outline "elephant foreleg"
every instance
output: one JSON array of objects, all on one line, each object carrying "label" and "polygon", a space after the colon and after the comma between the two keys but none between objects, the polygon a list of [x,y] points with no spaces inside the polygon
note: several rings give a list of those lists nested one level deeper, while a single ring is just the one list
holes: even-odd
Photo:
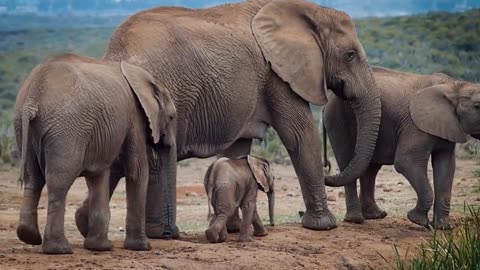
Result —
[{"label": "elephant foreleg", "polygon": [[428,214],[433,202],[433,192],[428,180],[427,170],[428,160],[428,153],[420,154],[417,152],[411,152],[397,151],[394,164],[396,170],[400,173],[407,179],[414,189],[417,195],[417,203],[414,209],[410,210],[407,215],[410,221],[421,226],[429,226]]},{"label": "elephant foreleg", "polygon": [[259,217],[257,209],[256,208],[254,214],[253,218],[254,236],[266,236],[268,233],[263,224],[260,217]]},{"label": "elephant foreleg", "polygon": [[452,187],[455,169],[455,146],[452,142],[453,145],[449,151],[443,151],[432,155],[433,178],[435,195],[434,202],[434,209],[432,226],[437,229],[450,229],[451,227],[449,221],[450,204]]},{"label": "elephant foreleg", "polygon": [[309,104],[296,95],[291,91],[286,83],[276,82],[275,89],[275,95],[271,95],[271,104],[272,126],[278,133],[282,142],[285,146],[288,152],[297,176],[299,180],[304,202],[306,207],[306,211],[302,221],[304,227],[313,230],[329,230],[336,227],[336,218],[329,210],[327,204],[323,171],[321,164],[319,165],[322,159],[321,142],[319,132],[315,126],[313,116],[310,109]]},{"label": "elephant foreleg", "polygon": [[381,167],[381,165],[375,164],[370,164],[370,165],[365,173],[360,179],[361,188],[360,191],[360,196],[362,212],[364,219],[380,219],[386,217],[387,213],[379,208],[375,200],[375,182],[377,174]]}]

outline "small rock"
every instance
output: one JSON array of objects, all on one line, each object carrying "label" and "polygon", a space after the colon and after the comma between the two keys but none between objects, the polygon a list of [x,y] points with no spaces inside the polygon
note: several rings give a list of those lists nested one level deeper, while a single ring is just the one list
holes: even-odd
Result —
[{"label": "small rock", "polygon": [[332,194],[327,196],[327,201],[336,201],[337,199],[338,198],[334,195]]},{"label": "small rock", "polygon": [[186,193],[186,196],[191,197],[198,197],[199,196],[198,193],[194,192],[190,192]]},{"label": "small rock", "polygon": [[335,189],[332,188],[328,189],[328,192],[333,192],[334,190]]},{"label": "small rock", "polygon": [[345,198],[345,193],[343,191],[339,191],[341,192],[338,192],[338,197],[341,198]]},{"label": "small rock", "polygon": [[394,189],[388,187],[384,187],[383,190],[383,192],[390,192]]},{"label": "small rock", "polygon": [[480,197],[476,197],[478,198],[475,198],[475,201],[480,201]]},{"label": "small rock", "polygon": [[114,209],[119,207],[115,204],[113,204],[112,203],[111,208],[115,208]]},{"label": "small rock", "polygon": [[459,180],[463,182],[467,180],[465,177],[464,177]]},{"label": "small rock", "polygon": [[282,186],[282,189],[283,191],[287,191],[288,189],[288,188],[284,186],[283,188]]},{"label": "small rock", "polygon": [[294,197],[296,195],[294,193],[290,192],[286,194],[288,195],[286,196],[290,197]]},{"label": "small rock", "polygon": [[397,186],[403,186],[403,182],[397,182]]},{"label": "small rock", "polygon": [[376,184],[375,187],[378,188],[383,188],[384,186],[384,184]]},{"label": "small rock", "polygon": [[118,228],[120,232],[124,232],[125,231],[123,227],[120,227]]}]

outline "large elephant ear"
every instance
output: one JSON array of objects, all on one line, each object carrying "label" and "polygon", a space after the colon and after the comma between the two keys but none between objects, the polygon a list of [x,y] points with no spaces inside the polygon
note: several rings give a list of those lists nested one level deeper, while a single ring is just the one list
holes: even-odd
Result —
[{"label": "large elephant ear", "polygon": [[275,0],[261,8],[252,21],[252,30],[266,60],[270,62],[272,68],[277,74],[281,78],[289,84],[292,90],[305,100],[316,105],[323,105],[327,102],[326,91],[327,90],[325,78],[324,63],[324,57],[315,37],[316,33],[316,29],[315,24],[308,13],[314,11],[308,3],[300,0],[295,1],[287,0]]},{"label": "large elephant ear", "polygon": [[121,65],[121,69],[122,73],[128,82],[139,101],[148,119],[154,143],[156,144],[159,142],[161,133],[159,123],[159,115],[161,110],[157,95],[159,91],[159,87],[155,84],[154,79],[150,73],[139,67],[128,63],[122,60]]},{"label": "large elephant ear", "polygon": [[421,130],[432,135],[457,143],[464,143],[467,141],[467,137],[460,125],[455,111],[456,107],[454,103],[456,93],[454,92],[452,84],[439,84],[424,89],[415,94],[410,103],[410,114],[415,125]]},{"label": "large elephant ear", "polygon": [[270,183],[269,183],[267,174],[268,174],[269,167],[268,169],[269,164],[268,164],[264,161],[258,158],[248,155],[247,157],[247,161],[250,168],[257,182],[262,188],[264,192],[268,193],[271,189]]}]

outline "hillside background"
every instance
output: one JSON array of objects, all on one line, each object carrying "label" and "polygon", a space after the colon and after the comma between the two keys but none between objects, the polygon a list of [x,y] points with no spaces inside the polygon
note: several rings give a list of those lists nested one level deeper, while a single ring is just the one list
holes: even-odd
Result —
[{"label": "hillside background", "polygon": [[[472,81],[480,81],[480,9],[468,9],[480,5],[480,1],[453,1],[449,0],[427,1],[397,1],[393,4],[384,4],[393,1],[370,0],[358,1],[354,0],[324,1],[315,2],[345,10],[357,8],[354,14],[360,40],[365,48],[371,64],[407,71],[422,73],[442,72],[454,77]],[[26,0],[22,1],[0,0],[0,148],[4,161],[8,162],[10,158],[9,153],[14,150],[12,122],[12,111],[16,95],[20,85],[34,66],[55,53],[70,52],[101,58],[114,28],[125,19],[126,15],[155,3],[180,4],[196,7],[214,4],[203,1],[175,1],[97,0],[71,1],[45,0]],[[263,154],[280,161],[286,158],[286,154],[274,132],[270,131],[260,150]],[[430,10],[462,10],[462,12],[441,12],[403,16],[372,18],[363,16],[414,13],[424,12]],[[320,109],[314,108],[315,117],[320,118]],[[376,4],[375,9],[368,9],[372,4]]]}]

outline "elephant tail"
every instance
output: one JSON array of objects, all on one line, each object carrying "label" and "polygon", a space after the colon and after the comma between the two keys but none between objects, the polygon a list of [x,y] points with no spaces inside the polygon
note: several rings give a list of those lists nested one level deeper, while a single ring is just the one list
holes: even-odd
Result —
[{"label": "elephant tail", "polygon": [[29,109],[23,110],[21,117],[21,126],[22,130],[21,135],[22,139],[21,140],[21,153],[20,172],[20,176],[18,180],[21,186],[23,187],[24,181],[25,180],[26,166],[27,153],[29,128],[30,124],[30,121],[34,119],[36,114],[37,109],[36,108],[32,109],[32,107],[29,107]]},{"label": "elephant tail", "polygon": [[324,168],[328,168],[327,173],[330,173],[331,169],[331,164],[329,160],[328,161],[327,150],[327,133],[325,123],[325,110],[323,107],[322,114],[322,118],[323,118],[322,122],[323,132],[322,131],[323,139],[323,144],[324,164]]}]

